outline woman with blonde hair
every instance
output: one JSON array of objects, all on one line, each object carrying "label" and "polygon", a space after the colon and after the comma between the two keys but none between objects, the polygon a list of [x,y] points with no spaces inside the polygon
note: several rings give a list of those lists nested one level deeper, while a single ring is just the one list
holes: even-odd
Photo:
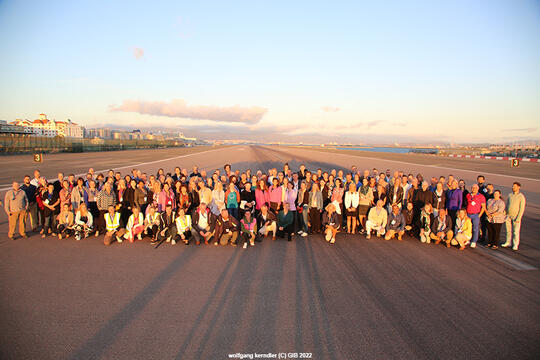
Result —
[{"label": "woman with blonde hair", "polygon": [[215,216],[219,216],[221,212],[221,210],[225,209],[225,193],[223,189],[223,184],[219,181],[215,183],[214,191],[213,189],[212,192],[212,200],[210,204],[209,205],[211,211]]},{"label": "woman with blonde hair", "polygon": [[90,211],[89,212],[85,203],[81,203],[77,211],[75,218],[75,223],[74,228],[76,240],[81,240],[82,237],[87,238],[92,230],[93,224],[93,217]]},{"label": "woman with blonde hair", "polygon": [[345,194],[344,206],[347,219],[347,233],[355,234],[357,225],[358,212],[359,200],[359,195],[356,189],[356,185],[350,182],[348,191]]},{"label": "woman with blonde hair", "polygon": [[326,207],[322,217],[322,222],[326,241],[331,243],[335,243],[335,239],[336,235],[339,230],[340,226],[340,221],[336,209],[335,203],[329,203]]}]

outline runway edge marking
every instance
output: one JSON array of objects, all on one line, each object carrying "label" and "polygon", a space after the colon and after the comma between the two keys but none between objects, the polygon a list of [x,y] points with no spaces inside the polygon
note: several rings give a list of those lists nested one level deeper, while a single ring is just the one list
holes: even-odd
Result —
[{"label": "runway edge marking", "polygon": [[516,270],[524,271],[539,270],[536,267],[521,261],[512,258],[498,251],[494,251],[485,247],[481,246],[477,248],[481,253],[492,257]]},{"label": "runway edge marking", "polygon": [[[189,154],[181,155],[174,157],[147,162],[117,167],[112,168],[112,170],[116,170],[120,169],[136,167],[151,164],[167,161],[190,156],[198,155],[206,153],[218,151],[224,149],[214,149],[212,150],[207,150],[200,152],[193,153]],[[6,191],[11,189],[11,186],[9,186],[4,188],[0,188],[0,191]],[[95,171],[95,173],[106,172],[110,169],[103,169],[105,170],[101,170]],[[85,176],[86,174],[87,173],[83,173],[79,174],[75,174],[75,177]],[[49,181],[55,181],[58,179],[49,179]]]}]

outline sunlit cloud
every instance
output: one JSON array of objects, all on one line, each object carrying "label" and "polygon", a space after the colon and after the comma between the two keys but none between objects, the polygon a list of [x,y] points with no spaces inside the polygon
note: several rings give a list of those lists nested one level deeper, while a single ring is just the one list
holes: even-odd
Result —
[{"label": "sunlit cloud", "polygon": [[182,99],[175,99],[170,102],[126,100],[119,106],[111,105],[109,110],[119,112],[132,112],[149,115],[170,117],[175,118],[184,118],[225,122],[251,124],[259,122],[266,113],[268,109],[256,106],[244,107],[237,105],[227,107],[223,107],[203,105],[189,105]]},{"label": "sunlit cloud", "polygon": [[341,110],[341,109],[337,107],[327,106],[322,106],[321,109],[322,111],[327,112],[337,112]]},{"label": "sunlit cloud", "polygon": [[515,128],[505,129],[505,131],[514,132],[533,132],[537,131],[538,128],[534,127],[536,128],[530,127],[532,128]]},{"label": "sunlit cloud", "polygon": [[144,54],[144,49],[136,47],[133,50],[133,56],[138,60],[143,58]]}]

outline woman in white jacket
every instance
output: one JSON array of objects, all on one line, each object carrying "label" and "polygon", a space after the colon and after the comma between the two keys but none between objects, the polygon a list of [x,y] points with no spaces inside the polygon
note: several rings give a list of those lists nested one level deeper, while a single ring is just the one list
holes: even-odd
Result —
[{"label": "woman in white jacket", "polygon": [[142,233],[144,229],[144,217],[139,208],[134,206],[133,212],[130,216],[127,223],[126,228],[126,234],[123,236],[131,242],[135,242],[134,241],[136,235],[138,240],[142,240]]},{"label": "woman in white jacket", "polygon": [[345,194],[344,205],[347,218],[347,233],[351,233],[351,228],[354,235],[356,230],[357,224],[358,212],[359,198],[359,194],[356,190],[356,185],[352,182],[349,186],[349,190]]},{"label": "woman in white jacket", "polygon": [[75,223],[74,227],[75,235],[76,240],[80,240],[84,235],[84,238],[88,237],[88,236],[92,230],[93,226],[93,217],[91,213],[87,208],[85,203],[81,203],[78,208],[75,218]]}]

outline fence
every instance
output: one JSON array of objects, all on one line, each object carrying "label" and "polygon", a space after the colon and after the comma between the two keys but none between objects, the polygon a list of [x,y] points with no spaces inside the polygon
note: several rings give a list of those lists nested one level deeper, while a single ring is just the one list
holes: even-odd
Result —
[{"label": "fence", "polygon": [[41,153],[72,152],[109,151],[136,149],[145,149],[172,147],[184,147],[185,143],[180,140],[123,140],[109,139],[96,141],[91,139],[76,139],[60,137],[39,137],[26,135],[12,134],[0,135],[0,154],[19,154],[40,152]]}]

